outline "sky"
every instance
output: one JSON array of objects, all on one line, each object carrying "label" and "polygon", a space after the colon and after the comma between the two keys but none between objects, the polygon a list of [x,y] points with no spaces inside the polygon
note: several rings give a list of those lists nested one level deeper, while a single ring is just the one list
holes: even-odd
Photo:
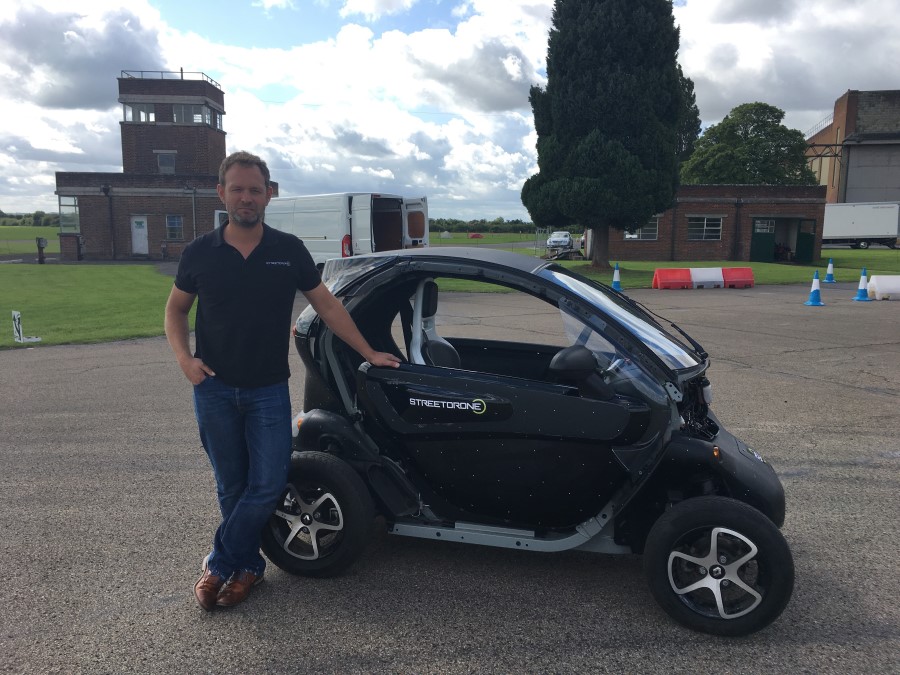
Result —
[{"label": "sky", "polygon": [[[431,218],[530,219],[519,198],[523,181],[537,171],[533,119],[527,96],[531,85],[546,85],[546,51],[553,0],[149,0],[72,2],[68,0],[4,0],[0,36],[0,210],[7,212],[56,211],[55,171],[122,172],[117,79],[123,70],[202,72],[217,82],[225,93],[226,151],[247,150],[265,158],[283,196],[351,191],[427,196]],[[675,0],[673,11],[681,35],[679,62],[694,84],[703,127],[719,122],[736,105],[760,100],[785,110],[785,125],[806,132],[833,112],[834,101],[848,90],[900,89],[900,31],[895,30],[900,0]]]}]

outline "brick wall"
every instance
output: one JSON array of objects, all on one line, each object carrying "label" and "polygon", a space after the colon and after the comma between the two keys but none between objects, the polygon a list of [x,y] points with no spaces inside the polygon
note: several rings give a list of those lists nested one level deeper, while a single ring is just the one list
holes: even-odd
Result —
[{"label": "brick wall", "polygon": [[[146,217],[148,244],[148,254],[139,258],[155,260],[179,258],[184,247],[195,237],[214,229],[214,212],[223,208],[216,192],[217,175],[198,175],[188,176],[61,172],[56,174],[57,194],[77,196],[79,205],[80,233],[84,239],[84,260],[135,259],[132,243],[132,216]],[[173,239],[167,237],[167,215],[180,215],[182,220],[182,237]],[[68,261],[76,261],[74,240],[65,242],[65,249],[61,238],[61,259]],[[278,195],[278,183],[272,183],[274,194]],[[185,186],[196,189],[196,193],[185,191]],[[108,196],[103,193],[104,185],[109,187]]]},{"label": "brick wall", "polygon": [[224,108],[224,92],[210,82],[202,79],[175,79],[135,78],[126,77],[117,79],[120,96],[145,96],[158,98],[174,96],[185,97],[202,97],[214,103],[220,108]]},{"label": "brick wall", "polygon": [[[216,174],[221,163],[225,157],[225,132],[203,125],[181,125],[169,124],[163,125],[127,122],[120,122],[123,171],[128,174],[153,174],[159,172],[157,151],[176,151],[175,166],[176,174]],[[168,113],[171,117],[171,105]]]},{"label": "brick wall", "polygon": [[[754,218],[766,218],[814,221],[816,234],[815,257],[820,256],[825,190],[824,186],[806,186],[690,185],[680,187],[673,207],[660,215],[657,240],[625,240],[623,232],[616,230],[610,232],[610,260],[749,260]],[[703,216],[722,219],[721,241],[691,241],[687,238],[688,218]]]}]

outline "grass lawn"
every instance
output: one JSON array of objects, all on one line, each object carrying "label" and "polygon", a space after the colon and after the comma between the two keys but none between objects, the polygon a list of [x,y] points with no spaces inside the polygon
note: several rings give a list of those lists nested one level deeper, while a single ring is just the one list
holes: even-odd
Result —
[{"label": "grass lawn", "polygon": [[21,312],[23,335],[42,337],[41,345],[100,342],[131,338],[162,335],[163,331],[164,306],[173,282],[172,277],[159,273],[153,265],[62,265],[10,264],[0,266],[0,317],[3,327],[0,331],[0,348],[18,347],[13,338],[11,311]]},{"label": "grass lawn", "polygon": [[[159,273],[154,265],[68,265],[0,264],[0,320],[5,322],[5,328],[0,328],[0,349],[18,347],[12,338],[11,311],[21,311],[23,330],[26,336],[42,337],[41,345],[97,342],[162,335],[164,306],[173,282],[172,277]],[[739,263],[727,261],[661,262],[619,262],[623,289],[650,288],[654,269],[658,267],[752,267],[756,284],[809,284],[816,268],[824,279],[829,257],[833,259],[836,279],[842,282],[857,282],[862,268],[866,267],[869,275],[878,274],[900,275],[900,250],[876,249],[863,250],[826,249],[824,258],[815,265],[756,263]],[[612,283],[612,271],[600,272],[584,261],[563,261],[562,265],[586,276],[608,284]],[[445,280],[441,285],[442,290],[476,292],[494,288],[475,282]],[[530,256],[531,249],[514,249]]]},{"label": "grass lawn", "polygon": [[60,229],[56,227],[4,226],[0,228],[0,255],[32,254],[37,255],[36,237],[44,237],[47,241],[46,254],[58,254],[60,250],[58,234]]}]

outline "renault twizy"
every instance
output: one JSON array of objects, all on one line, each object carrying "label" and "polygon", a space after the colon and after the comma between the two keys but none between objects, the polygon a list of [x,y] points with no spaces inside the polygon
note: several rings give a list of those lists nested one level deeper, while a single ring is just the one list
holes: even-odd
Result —
[{"label": "renault twizy", "polygon": [[[784,490],[774,470],[760,455],[724,429],[710,409],[709,355],[679,327],[662,321],[623,294],[549,262],[509,252],[470,248],[401,250],[328,261],[322,279],[346,307],[374,349],[396,353],[404,361],[397,369],[372,367],[332,333],[311,307],[302,312],[294,327],[295,344],[306,370],[304,409],[294,420],[295,451],[288,485],[263,535],[263,550],[273,563],[292,574],[326,577],[341,572],[361,554],[379,513],[391,534],[544,552],[571,550],[642,554],[644,571],[653,596],[671,617],[691,628],[719,635],[743,635],[767,626],[781,614],[793,590],[793,561],[780,529],[785,517]],[[471,291],[495,291],[476,307],[465,302]]]}]

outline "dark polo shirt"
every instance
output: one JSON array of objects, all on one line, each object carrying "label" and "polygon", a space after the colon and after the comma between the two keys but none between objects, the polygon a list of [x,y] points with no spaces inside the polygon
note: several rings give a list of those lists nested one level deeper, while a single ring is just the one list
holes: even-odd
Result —
[{"label": "dark polo shirt", "polygon": [[297,290],[308,291],[320,284],[320,276],[306,247],[296,236],[276,230],[264,224],[262,241],[246,259],[223,239],[224,225],[192,242],[183,251],[174,285],[184,292],[197,295],[198,302],[195,328],[196,356],[204,361],[222,382],[237,387],[259,387],[286,381],[290,375],[288,357],[293,304]]}]

